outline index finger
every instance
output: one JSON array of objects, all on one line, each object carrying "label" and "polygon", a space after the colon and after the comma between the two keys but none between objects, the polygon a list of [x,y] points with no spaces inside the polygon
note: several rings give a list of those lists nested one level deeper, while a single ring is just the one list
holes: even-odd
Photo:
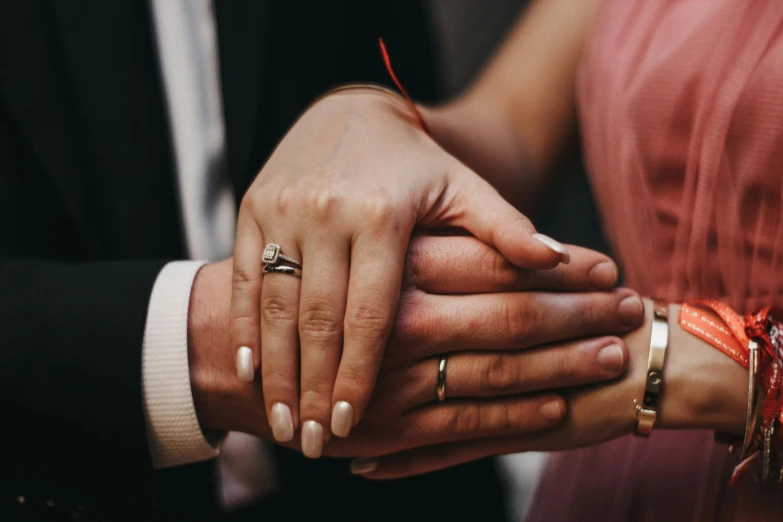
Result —
[{"label": "index finger", "polygon": [[519,268],[510,262],[495,249],[473,237],[465,236],[417,236],[411,240],[406,261],[406,281],[428,293],[439,294],[467,294],[538,290],[567,291],[609,290],[616,284],[618,277],[617,266],[610,258],[598,252],[582,247],[567,245],[572,261],[547,270],[540,270]]},{"label": "index finger", "polygon": [[409,294],[398,312],[396,327],[391,339],[400,349],[394,353],[405,358],[411,353],[402,347],[414,347],[419,357],[459,351],[516,350],[564,340],[630,331],[641,324],[644,308],[641,300],[637,294],[627,289],[619,289],[612,292],[592,292],[570,293],[536,292],[441,296],[425,294]]}]

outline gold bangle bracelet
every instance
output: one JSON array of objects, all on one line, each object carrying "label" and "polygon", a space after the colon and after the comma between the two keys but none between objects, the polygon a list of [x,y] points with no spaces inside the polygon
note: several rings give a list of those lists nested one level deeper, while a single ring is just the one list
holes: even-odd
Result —
[{"label": "gold bangle bracelet", "polygon": [[663,387],[663,373],[666,353],[669,339],[668,316],[668,303],[655,299],[653,303],[654,307],[654,312],[650,344],[650,348],[644,394],[641,404],[635,399],[637,425],[635,433],[639,436],[648,437],[652,431],[658,415],[658,400]]}]

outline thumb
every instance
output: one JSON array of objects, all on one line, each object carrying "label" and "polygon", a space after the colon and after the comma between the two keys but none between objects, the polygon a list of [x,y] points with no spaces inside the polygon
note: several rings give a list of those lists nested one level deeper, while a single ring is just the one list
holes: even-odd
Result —
[{"label": "thumb", "polygon": [[441,210],[443,216],[449,216],[449,224],[464,228],[478,239],[495,248],[510,262],[522,268],[541,269],[552,268],[561,263],[567,264],[570,260],[570,253],[561,243],[543,234],[537,233],[531,221],[509,203],[485,180],[460,163],[460,169],[452,178],[453,197],[446,199],[452,208]]}]

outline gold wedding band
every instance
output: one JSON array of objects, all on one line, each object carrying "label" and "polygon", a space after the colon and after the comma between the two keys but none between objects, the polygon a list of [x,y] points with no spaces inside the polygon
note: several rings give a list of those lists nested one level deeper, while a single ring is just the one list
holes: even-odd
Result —
[{"label": "gold wedding band", "polygon": [[438,368],[437,383],[436,392],[437,398],[439,402],[444,402],[446,398],[446,376],[447,360],[448,356],[443,355],[440,359]]}]

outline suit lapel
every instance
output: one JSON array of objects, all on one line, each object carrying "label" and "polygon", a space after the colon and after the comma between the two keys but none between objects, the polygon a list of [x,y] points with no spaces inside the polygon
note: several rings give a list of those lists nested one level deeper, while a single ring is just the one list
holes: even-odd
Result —
[{"label": "suit lapel", "polygon": [[252,2],[215,2],[219,46],[223,101],[226,127],[228,164],[238,201],[268,156],[293,122],[314,98],[333,85],[339,73],[343,28],[340,13],[345,10],[343,2],[312,2],[304,6],[298,2],[256,1]]},{"label": "suit lapel", "polygon": [[165,97],[159,68],[157,50],[150,9],[147,1],[108,2],[96,0],[89,2],[52,2],[52,15],[58,29],[63,63],[66,68],[71,98],[84,165],[84,185],[90,189],[85,199],[92,219],[96,221],[102,245],[108,255],[126,257],[179,256],[183,250],[174,165]]},{"label": "suit lapel", "polygon": [[[2,69],[2,82],[9,112],[15,120],[28,143],[64,200],[74,220],[90,240],[95,244],[95,231],[87,218],[81,160],[77,153],[73,119],[66,93],[64,78],[65,71],[59,56],[53,21],[47,8],[41,2],[4,2],[4,32],[7,38]],[[24,52],[11,52],[11,42]]]},{"label": "suit lapel", "polygon": [[218,37],[221,83],[227,141],[227,156],[229,170],[238,203],[250,181],[248,172],[250,155],[255,137],[261,94],[261,79],[264,55],[267,8],[266,2],[258,1],[248,2],[223,1],[214,3]]},{"label": "suit lapel", "polygon": [[5,2],[3,8],[16,10],[4,19],[12,21],[5,27],[9,40],[20,51],[5,53],[3,84],[9,111],[82,231],[95,247],[97,255],[128,258],[181,255],[182,247],[168,125],[149,10],[146,2],[48,2],[31,0],[23,2]]}]

